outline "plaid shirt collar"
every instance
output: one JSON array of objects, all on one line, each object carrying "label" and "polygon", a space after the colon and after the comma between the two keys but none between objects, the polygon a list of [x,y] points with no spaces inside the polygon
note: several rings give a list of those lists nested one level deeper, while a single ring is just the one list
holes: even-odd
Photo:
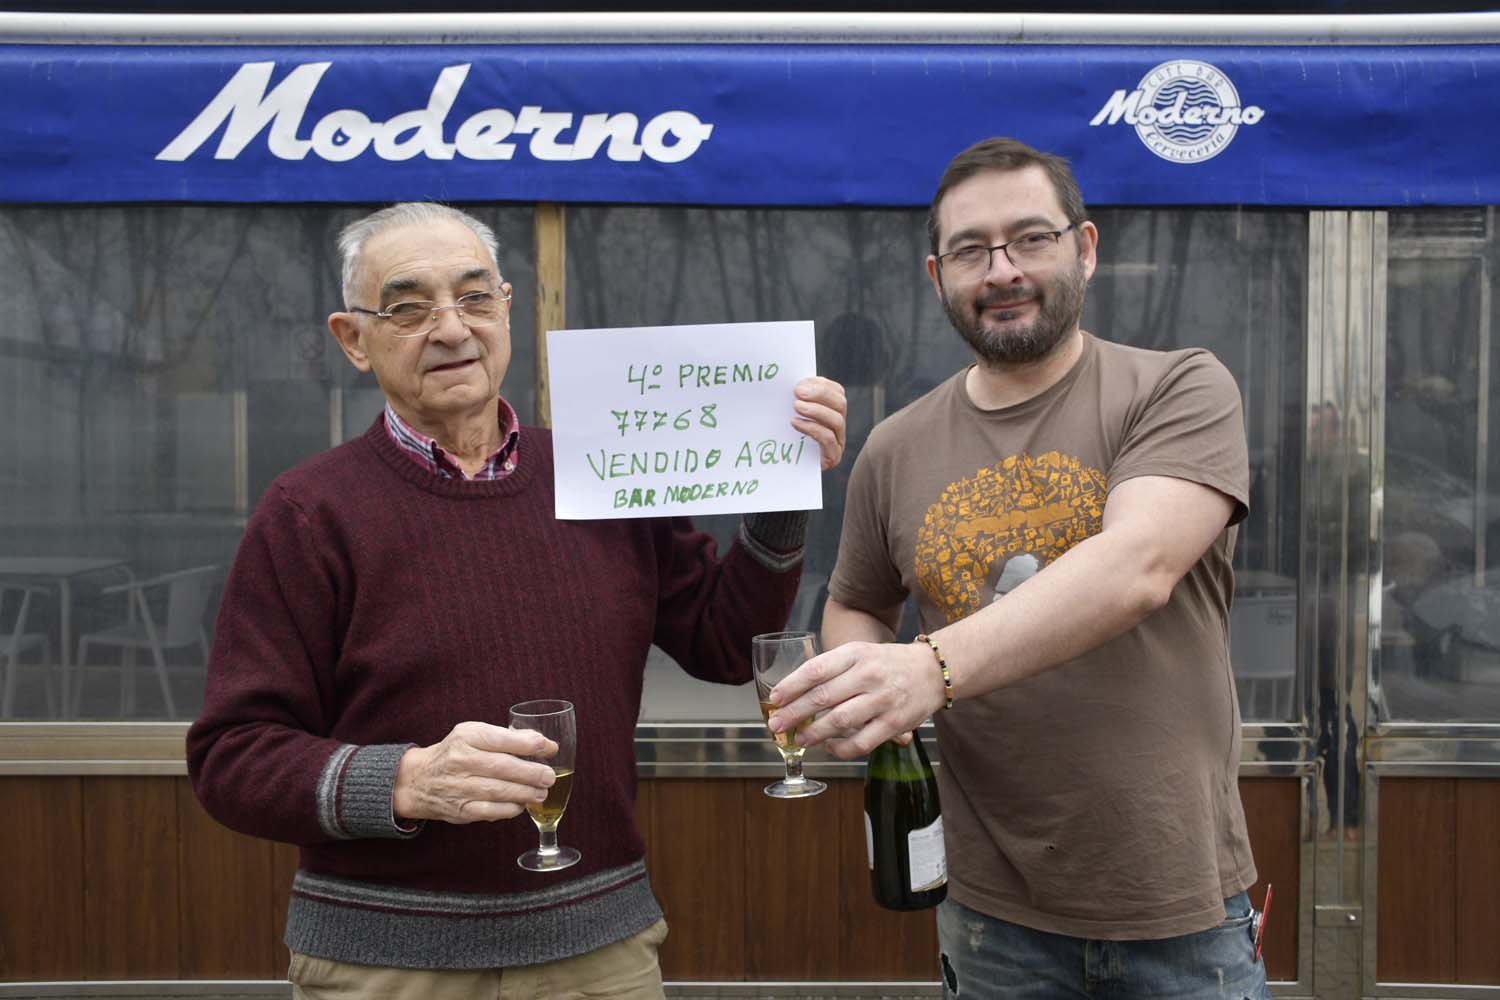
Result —
[{"label": "plaid shirt collar", "polygon": [[445,478],[470,479],[477,481],[501,479],[513,472],[519,460],[519,422],[513,408],[501,397],[499,409],[499,423],[503,438],[501,446],[488,457],[482,467],[471,477],[466,474],[451,454],[433,439],[412,428],[402,420],[387,402],[384,413],[386,429],[392,440],[416,462],[429,472]]}]

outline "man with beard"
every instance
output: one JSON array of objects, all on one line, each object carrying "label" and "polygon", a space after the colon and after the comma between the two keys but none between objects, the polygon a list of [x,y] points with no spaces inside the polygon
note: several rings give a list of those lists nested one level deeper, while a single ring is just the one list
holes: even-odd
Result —
[{"label": "man with beard", "polygon": [[[1100,239],[1065,160],[1000,137],[966,149],[949,164],[930,206],[928,275],[953,325],[974,350],[977,362],[875,428],[853,469],[839,554],[823,619],[825,651],[774,689],[773,731],[801,730],[797,740],[852,759],[936,716],[949,892],[937,915],[947,996],[1270,997],[1252,937],[1256,920],[1246,892],[1256,878],[1236,781],[1241,729],[1226,639],[1236,525],[1247,514],[1248,462],[1238,389],[1227,370],[1206,350],[1146,351],[1098,340],[1078,326]],[[893,642],[906,596],[915,595],[924,632],[911,644]]]}]

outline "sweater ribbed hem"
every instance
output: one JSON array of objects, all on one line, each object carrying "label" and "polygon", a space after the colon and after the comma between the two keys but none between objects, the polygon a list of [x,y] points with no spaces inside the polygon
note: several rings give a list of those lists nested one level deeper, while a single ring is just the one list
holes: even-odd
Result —
[{"label": "sweater ribbed hem", "polygon": [[742,520],[739,534],[742,545],[755,560],[774,572],[784,572],[801,562],[809,516],[807,511],[790,511],[786,512],[765,512],[749,514]]},{"label": "sweater ribbed hem", "polygon": [[401,889],[299,871],[294,879],[284,942],[294,952],[359,964],[404,968],[443,969],[504,968],[557,960],[591,952],[644,930],[663,916],[646,876],[643,860],[533,893],[482,895]]}]

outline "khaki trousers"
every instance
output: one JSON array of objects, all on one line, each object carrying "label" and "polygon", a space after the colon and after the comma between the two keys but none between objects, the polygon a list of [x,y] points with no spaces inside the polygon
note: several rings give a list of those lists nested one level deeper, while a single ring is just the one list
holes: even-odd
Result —
[{"label": "khaki trousers", "polygon": [[585,954],[556,961],[501,970],[413,970],[351,964],[294,953],[288,973],[295,1000],[584,1000],[588,998],[618,998],[622,1000],[661,1000],[665,997],[657,953],[668,932],[664,919],[626,939]]}]

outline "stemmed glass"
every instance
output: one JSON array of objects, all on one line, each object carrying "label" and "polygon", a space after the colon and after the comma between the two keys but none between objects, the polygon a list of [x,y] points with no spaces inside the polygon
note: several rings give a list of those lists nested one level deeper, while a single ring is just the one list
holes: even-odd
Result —
[{"label": "stemmed glass", "polygon": [[539,846],[520,855],[517,859],[518,866],[531,871],[555,871],[572,866],[582,858],[575,848],[558,846],[556,832],[569,800],[574,771],[576,747],[576,724],[573,703],[560,700],[536,700],[517,704],[510,708],[509,723],[511,728],[533,730],[554,741],[559,749],[551,758],[533,758],[552,767],[556,773],[556,781],[550,788],[545,801],[527,803],[527,810],[539,832]]},{"label": "stemmed glass", "polygon": [[[785,677],[819,652],[816,636],[808,631],[791,631],[757,635],[752,638],[752,664],[763,719],[768,720],[774,709],[769,699],[771,689]],[[765,787],[765,795],[778,798],[812,797],[826,790],[827,784],[802,776],[802,761],[805,749],[797,744],[795,738],[802,725],[791,730],[771,734],[784,763],[785,775],[783,779]]]}]

